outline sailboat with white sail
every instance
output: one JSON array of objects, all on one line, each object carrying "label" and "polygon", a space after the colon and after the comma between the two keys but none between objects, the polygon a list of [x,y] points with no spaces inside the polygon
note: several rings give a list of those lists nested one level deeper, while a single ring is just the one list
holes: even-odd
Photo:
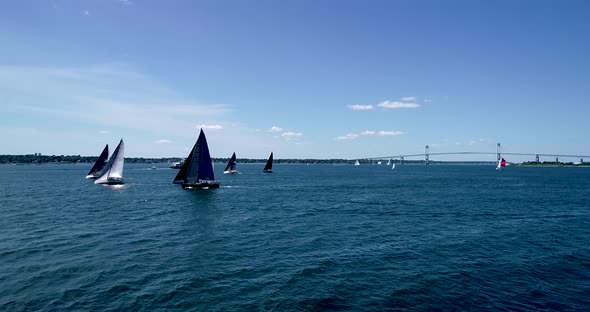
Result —
[{"label": "sailboat with white sail", "polygon": [[496,169],[496,170],[500,170],[505,167],[506,167],[506,163],[507,164],[504,158],[501,158],[498,163]]},{"label": "sailboat with white sail", "polygon": [[393,169],[391,170],[395,169],[396,166],[394,162],[391,169]]},{"label": "sailboat with white sail", "polygon": [[91,169],[88,173],[86,177],[86,179],[96,179],[98,178],[105,167],[108,161],[108,152],[109,154],[108,144],[107,144],[99,156]]},{"label": "sailboat with white sail", "polygon": [[201,128],[199,136],[189,155],[186,159],[182,167],[172,182],[175,184],[181,184],[184,189],[202,189],[219,188],[220,184],[215,180],[214,176],[213,167],[206,138],[202,129]]},{"label": "sailboat with white sail", "polygon": [[273,159],[273,153],[272,151],[267,161],[263,170],[263,172],[268,173],[272,173]]},{"label": "sailboat with white sail", "polygon": [[360,164],[358,160],[356,160],[354,165],[357,166],[361,165]]},{"label": "sailboat with white sail", "polygon": [[238,173],[237,166],[236,155],[234,151],[223,173],[226,174],[236,174]]},{"label": "sailboat with white sail", "polygon": [[124,155],[124,144],[123,139],[121,139],[106,165],[98,178],[93,182],[96,184],[117,185],[124,184],[123,177]]}]

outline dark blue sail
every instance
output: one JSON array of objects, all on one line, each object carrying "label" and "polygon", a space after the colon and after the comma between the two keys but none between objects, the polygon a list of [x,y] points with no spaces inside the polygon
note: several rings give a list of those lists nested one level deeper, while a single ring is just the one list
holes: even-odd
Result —
[{"label": "dark blue sail", "polygon": [[173,181],[173,183],[182,183],[183,188],[216,188],[220,186],[214,179],[213,167],[208,146],[205,135],[202,129],[201,130],[198,139],[186,160],[182,168]]},{"label": "dark blue sail", "polygon": [[100,176],[108,161],[108,144],[107,144],[91,169],[88,173],[86,177],[88,179],[95,179],[99,177]]},{"label": "dark blue sail", "polygon": [[224,171],[224,173],[237,173],[237,161],[235,152],[234,152],[231,157]]},{"label": "dark blue sail", "polygon": [[199,145],[199,154],[198,173],[197,178],[200,180],[214,180],[214,175],[212,162],[208,146],[205,135],[202,129],[201,129],[197,144]]},{"label": "dark blue sail", "polygon": [[272,172],[273,158],[273,154],[272,151],[267,161],[263,170],[263,172],[271,173]]}]

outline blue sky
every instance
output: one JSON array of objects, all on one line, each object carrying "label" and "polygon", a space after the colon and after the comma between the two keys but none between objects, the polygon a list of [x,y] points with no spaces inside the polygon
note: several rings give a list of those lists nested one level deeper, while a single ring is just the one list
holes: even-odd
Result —
[{"label": "blue sky", "polygon": [[238,157],[265,158],[272,150],[277,158],[353,158],[421,152],[428,143],[432,152],[461,151],[495,151],[496,142],[501,142],[504,151],[521,152],[590,154],[590,146],[587,142],[590,89],[590,4],[586,1],[166,1],[103,0],[99,1],[24,1],[4,1],[0,5],[0,154],[22,154],[26,153],[98,155],[105,143],[114,146],[121,137],[126,141],[126,157],[185,157],[198,135],[198,128],[204,126],[213,157],[228,157],[235,151]]}]

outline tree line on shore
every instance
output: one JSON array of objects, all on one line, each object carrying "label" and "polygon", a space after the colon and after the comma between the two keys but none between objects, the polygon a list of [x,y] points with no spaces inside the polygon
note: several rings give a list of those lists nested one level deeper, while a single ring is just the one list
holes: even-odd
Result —
[{"label": "tree line on shore", "polygon": [[[0,155],[0,164],[32,164],[55,163],[93,163],[97,160],[98,156],[62,155],[42,155],[38,153],[37,154],[19,155]],[[355,164],[355,159],[274,159],[274,163],[293,164]],[[171,163],[180,161],[181,158],[168,157],[160,158],[126,157],[125,163],[143,163],[147,164],[156,163]],[[522,166],[590,166],[590,162],[579,163],[546,161],[542,162],[529,161],[518,164]],[[265,163],[266,159],[244,159],[238,159],[238,163]],[[459,163],[486,164],[491,162],[444,162],[430,161],[431,164],[444,163]],[[363,165],[369,165],[378,163],[374,160],[364,159],[359,159],[359,163]],[[404,163],[411,164],[423,164],[424,160],[405,160]],[[213,162],[227,162],[230,158],[213,158]],[[399,160],[394,160],[394,162],[399,164]]]},{"label": "tree line on shore", "polygon": [[583,163],[575,162],[577,163],[571,162],[564,162],[546,161],[540,162],[534,161],[530,161],[528,162],[524,162],[518,165],[525,166],[590,166],[590,162],[581,162]]},{"label": "tree line on shore", "polygon": [[[51,155],[30,154],[26,155],[0,155],[0,164],[32,164],[55,163],[93,163],[97,160],[97,156],[63,155]],[[321,164],[353,164],[356,160],[338,159],[274,159],[274,163],[298,163]],[[125,163],[171,163],[180,161],[182,158],[174,158],[170,157],[158,158],[130,157],[125,157]],[[238,159],[239,163],[263,163],[267,161],[267,159]],[[211,158],[215,162],[225,162],[229,161],[229,158]],[[365,163],[370,163],[370,161],[365,161]]]}]

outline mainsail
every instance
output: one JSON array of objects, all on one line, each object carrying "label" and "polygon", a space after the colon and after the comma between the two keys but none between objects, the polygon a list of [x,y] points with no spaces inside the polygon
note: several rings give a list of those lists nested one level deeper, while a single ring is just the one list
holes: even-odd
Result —
[{"label": "mainsail", "polygon": [[105,167],[108,161],[108,144],[107,144],[96,161],[91,169],[88,173],[86,177],[88,179],[94,179],[98,178]]},{"label": "mainsail", "polygon": [[122,138],[120,142],[116,148],[100,176],[94,183],[97,184],[123,184],[123,176],[124,154],[124,143]]},{"label": "mainsail", "polygon": [[234,151],[224,171],[224,174],[237,173],[237,166],[236,155]]},{"label": "mainsail", "polygon": [[205,135],[202,129],[201,130],[199,136],[189,155],[185,161],[183,166],[173,181],[173,183],[177,184],[181,183],[184,188],[214,188],[219,187],[219,183],[214,181],[214,176],[213,167]]},{"label": "mainsail", "polygon": [[265,172],[272,172],[273,158],[273,154],[272,151],[269,157],[263,170]]}]

